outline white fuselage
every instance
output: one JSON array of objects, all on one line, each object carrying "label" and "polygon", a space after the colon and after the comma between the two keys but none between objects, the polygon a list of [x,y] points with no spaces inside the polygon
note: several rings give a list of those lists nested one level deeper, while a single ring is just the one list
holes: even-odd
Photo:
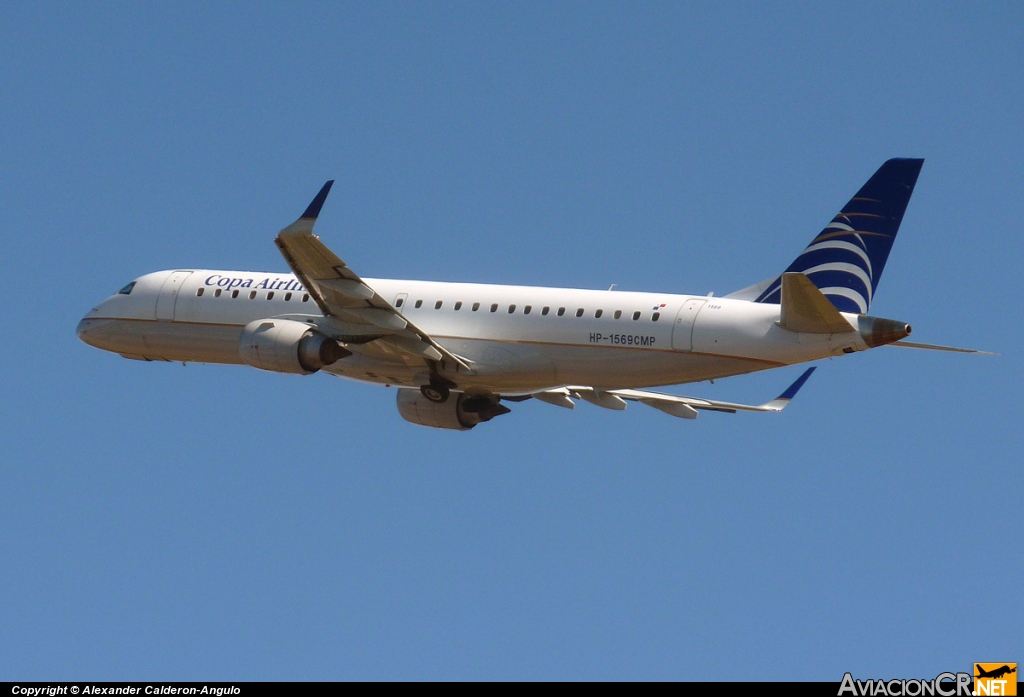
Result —
[{"label": "white fuselage", "polygon": [[[461,390],[515,394],[568,385],[587,385],[597,388],[645,387],[701,381],[803,362],[868,348],[859,332],[832,334],[801,334],[779,328],[780,306],[725,298],[651,293],[377,279],[363,280],[396,307],[400,313],[449,351],[472,362],[472,372],[449,375]],[[138,278],[130,294],[115,294],[87,314],[78,327],[79,336],[89,344],[134,359],[240,364],[239,341],[243,328],[254,320],[285,317],[328,329],[330,323],[292,274],[203,270],[161,271]],[[426,363],[419,357],[381,349],[373,339],[363,344],[356,339],[345,344],[354,353],[323,370],[360,381],[415,387],[430,381]],[[844,315],[856,327],[856,315]]]}]

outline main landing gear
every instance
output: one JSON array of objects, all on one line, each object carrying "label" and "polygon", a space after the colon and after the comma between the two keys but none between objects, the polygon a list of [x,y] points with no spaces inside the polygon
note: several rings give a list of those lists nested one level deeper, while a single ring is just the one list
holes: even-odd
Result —
[{"label": "main landing gear", "polygon": [[430,384],[421,386],[420,390],[424,397],[433,402],[438,403],[443,403],[447,401],[450,395],[450,389],[447,385],[440,382],[431,382]]}]

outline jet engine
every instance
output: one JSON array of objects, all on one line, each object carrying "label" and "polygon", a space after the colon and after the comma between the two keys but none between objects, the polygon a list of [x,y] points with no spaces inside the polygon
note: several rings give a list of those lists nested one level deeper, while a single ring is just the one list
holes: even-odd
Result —
[{"label": "jet engine", "polygon": [[254,367],[269,371],[296,374],[312,374],[324,367],[352,354],[332,339],[316,331],[306,324],[297,321],[276,319],[255,320],[246,325],[242,332],[239,345],[239,352],[244,362]]},{"label": "jet engine", "polygon": [[409,422],[430,427],[466,431],[480,423],[488,421],[499,415],[509,413],[510,409],[500,404],[498,397],[466,394],[457,394],[443,403],[432,402],[422,395],[419,390],[403,388],[397,391],[397,406],[402,417]]}]

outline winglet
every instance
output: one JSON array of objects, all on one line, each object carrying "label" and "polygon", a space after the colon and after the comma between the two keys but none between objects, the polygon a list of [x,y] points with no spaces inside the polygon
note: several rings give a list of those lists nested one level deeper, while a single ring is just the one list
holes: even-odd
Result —
[{"label": "winglet", "polygon": [[763,405],[764,408],[776,411],[780,411],[787,406],[810,376],[816,370],[816,366],[808,369],[777,398]]},{"label": "winglet", "polygon": [[278,246],[280,247],[280,235],[293,236],[312,235],[312,231],[322,207],[335,180],[329,180],[324,185],[300,217],[300,218],[282,230],[279,234]]},{"label": "winglet", "polygon": [[319,192],[309,205],[300,218],[301,219],[307,219],[316,220],[335,180],[329,180],[323,186]]}]

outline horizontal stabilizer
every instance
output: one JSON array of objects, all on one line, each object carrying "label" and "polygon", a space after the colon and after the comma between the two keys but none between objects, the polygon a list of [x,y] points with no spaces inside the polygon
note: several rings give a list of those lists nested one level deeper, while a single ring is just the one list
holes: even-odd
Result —
[{"label": "horizontal stabilizer", "polygon": [[992,352],[979,350],[928,344],[902,341],[896,341],[887,345],[906,348],[932,350],[993,356],[1000,355]]},{"label": "horizontal stabilizer", "polygon": [[787,272],[782,275],[781,308],[781,317],[779,325],[786,330],[800,333],[821,334],[830,334],[854,332],[855,328],[843,317],[833,304],[804,274],[796,272]]}]

